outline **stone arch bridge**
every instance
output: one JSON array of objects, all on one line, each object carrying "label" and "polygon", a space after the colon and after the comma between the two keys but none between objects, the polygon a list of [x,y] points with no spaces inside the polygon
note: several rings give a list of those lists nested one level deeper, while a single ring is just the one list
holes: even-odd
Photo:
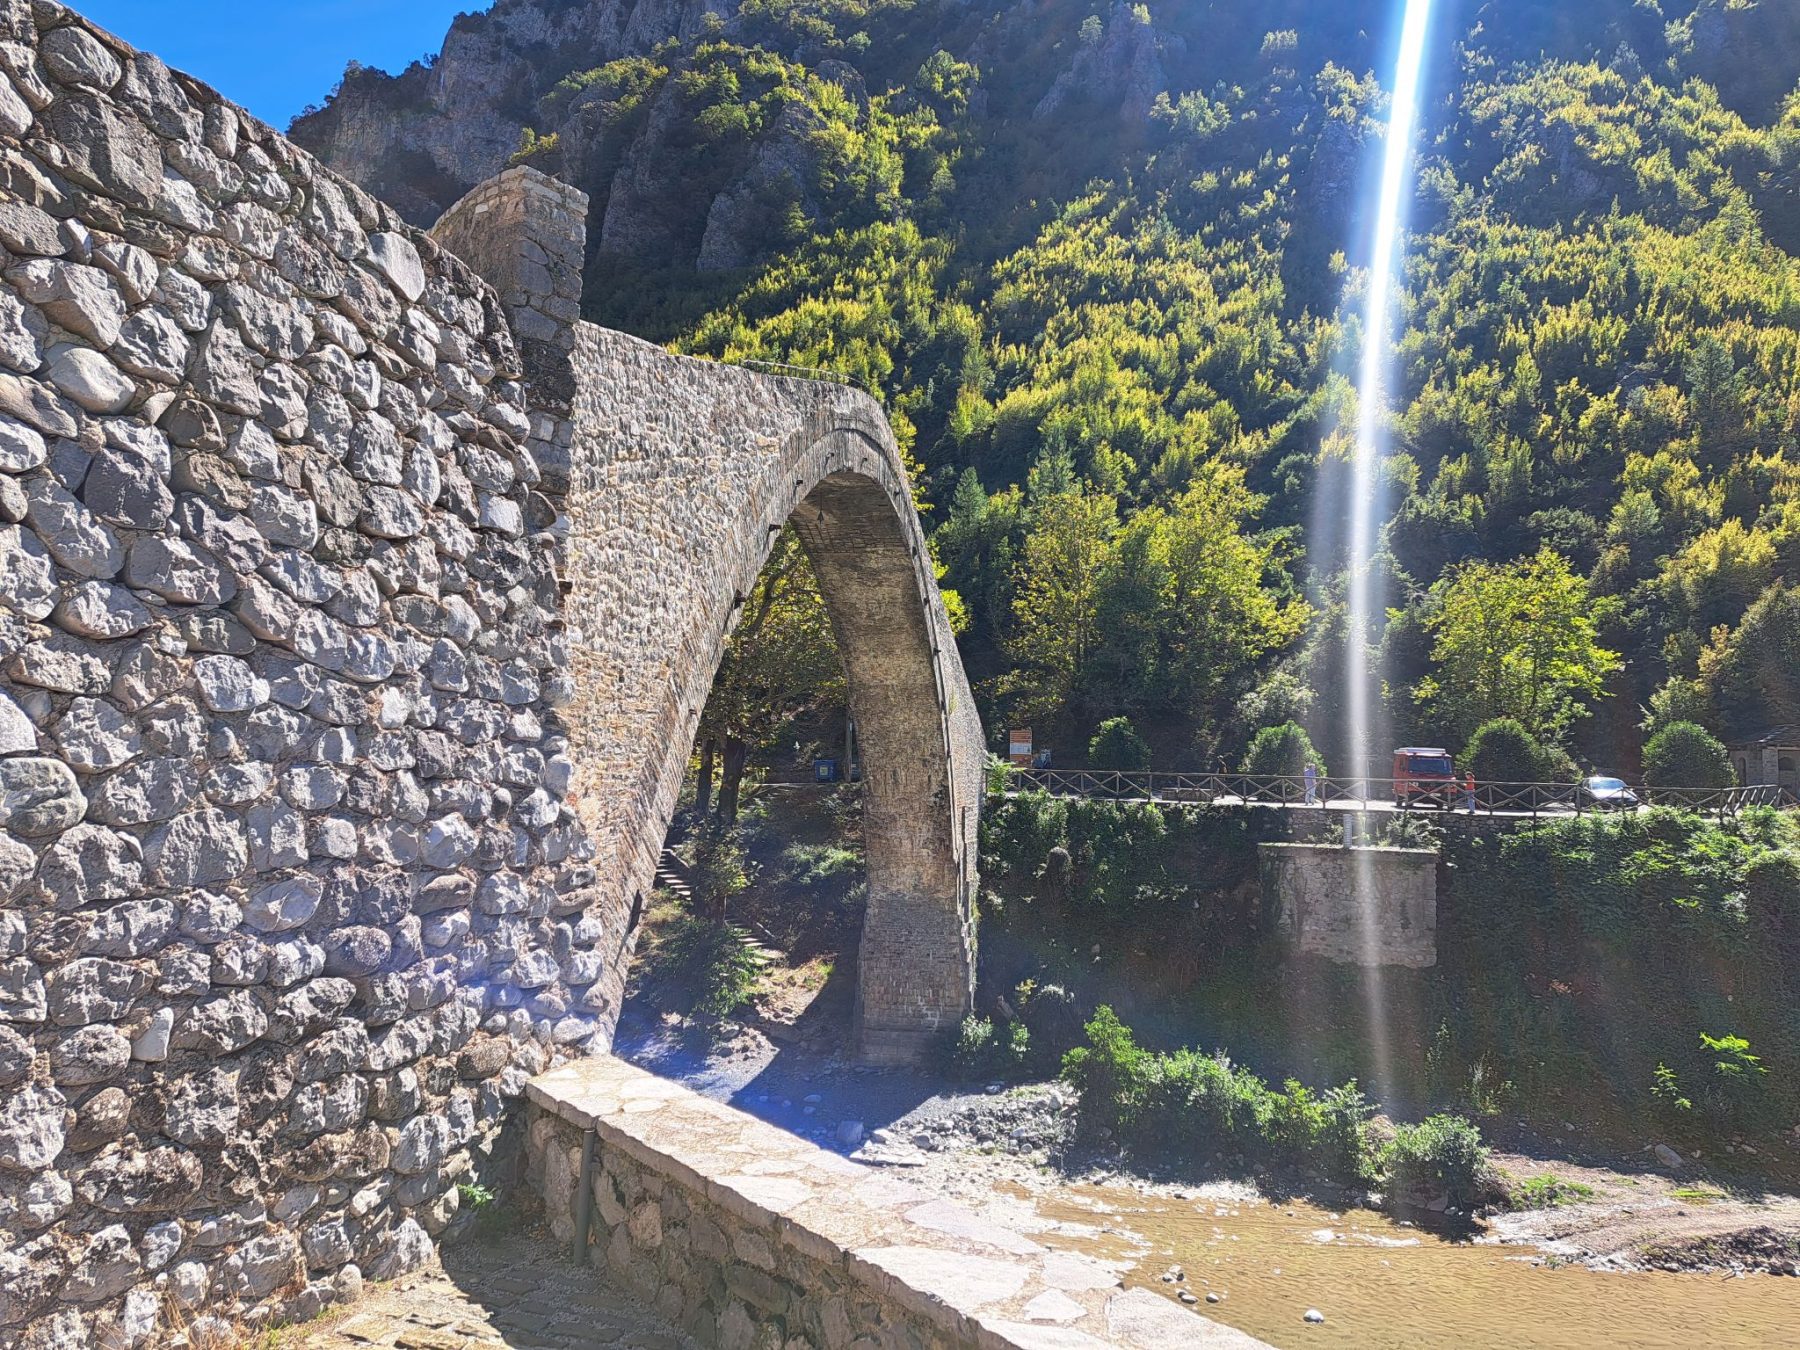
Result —
[{"label": "stone arch bridge", "polygon": [[691,361],[578,321],[585,200],[523,168],[481,185],[427,235],[212,91],[52,3],[0,0],[0,1344],[158,1346],[189,1330],[301,1320],[416,1266],[460,1222],[461,1186],[504,1178],[526,1082],[549,1066],[611,1044],[639,912],[723,643],[780,524],[792,518],[815,564],[841,644],[864,743],[870,890],[855,1034],[866,1059],[906,1059],[968,1009],[982,738],[890,433],[876,404],[850,389]]},{"label": "stone arch bridge", "polygon": [[890,426],[871,396],[840,384],[782,377],[680,355],[577,319],[586,195],[526,167],[486,182],[447,212],[431,233],[497,287],[518,335],[538,421],[547,491],[560,490],[561,577],[574,693],[565,709],[575,802],[594,848],[601,907],[623,948],[609,971],[622,982],[638,906],[651,883],[702,711],[729,634],[782,525],[791,521],[816,572],[843,659],[862,752],[869,895],[859,955],[853,1043],[864,1062],[907,1062],[972,1007],[973,913],[985,743]]}]

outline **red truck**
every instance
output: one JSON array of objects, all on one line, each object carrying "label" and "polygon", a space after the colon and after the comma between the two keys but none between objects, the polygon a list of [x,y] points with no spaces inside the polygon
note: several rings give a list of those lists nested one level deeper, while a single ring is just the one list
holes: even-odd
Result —
[{"label": "red truck", "polygon": [[1408,747],[1395,750],[1392,775],[1395,806],[1399,808],[1422,804],[1428,804],[1446,808],[1452,806],[1461,788],[1450,753],[1443,748]]}]

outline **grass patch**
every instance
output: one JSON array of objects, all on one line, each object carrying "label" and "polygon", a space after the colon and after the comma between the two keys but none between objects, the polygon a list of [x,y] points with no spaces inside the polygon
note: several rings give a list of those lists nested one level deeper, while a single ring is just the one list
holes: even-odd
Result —
[{"label": "grass patch", "polygon": [[1673,1199],[1694,1204],[1708,1204],[1726,1200],[1728,1197],[1725,1192],[1713,1188],[1698,1186],[1686,1186],[1673,1189],[1670,1194]]},{"label": "grass patch", "polygon": [[1594,1194],[1593,1188],[1583,1183],[1570,1181],[1549,1173],[1524,1179],[1511,1187],[1508,1202],[1509,1208],[1518,1211],[1550,1209],[1590,1199]]}]

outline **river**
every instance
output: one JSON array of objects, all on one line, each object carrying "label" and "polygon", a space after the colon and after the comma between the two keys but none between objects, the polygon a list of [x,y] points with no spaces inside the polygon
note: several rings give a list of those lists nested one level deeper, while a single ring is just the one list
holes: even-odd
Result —
[{"label": "river", "polygon": [[[1333,1211],[1302,1202],[1272,1202],[1229,1186],[1201,1188],[1186,1200],[1122,1187],[1069,1184],[1043,1189],[1006,1188],[1033,1208],[1043,1225],[1036,1240],[1119,1264],[1127,1281],[1176,1297],[1186,1289],[1197,1299],[1197,1310],[1276,1345],[1394,1350],[1454,1346],[1470,1350],[1508,1350],[1513,1347],[1589,1350],[1593,1347],[1763,1347],[1800,1345],[1800,1279],[1784,1276],[1605,1271],[1557,1261],[1540,1250],[1485,1241],[1451,1240],[1369,1210]],[[1186,1276],[1178,1282],[1161,1278],[1174,1265]],[[1302,1320],[1310,1308],[1325,1315],[1323,1324]]]}]

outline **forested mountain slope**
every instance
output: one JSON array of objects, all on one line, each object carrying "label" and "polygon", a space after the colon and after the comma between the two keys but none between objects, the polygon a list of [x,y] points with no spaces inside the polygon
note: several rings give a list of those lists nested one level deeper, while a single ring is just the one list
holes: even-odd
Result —
[{"label": "forested mountain slope", "polygon": [[[1379,83],[1397,19],[1387,0],[1179,0],[1109,7],[1091,0],[500,0],[488,14],[458,18],[438,59],[394,77],[360,70],[294,136],[421,221],[517,155],[590,193],[589,317],[695,352],[824,366],[880,389],[915,459],[946,579],[967,610],[966,657],[996,720],[1029,716],[1073,749],[1106,717],[1131,715],[1170,766],[1236,754],[1256,725],[1299,715],[1330,760],[1341,754],[1340,557],[1367,194],[1386,110]],[[1509,713],[1596,763],[1631,768],[1645,718],[1695,717],[1728,737],[1800,718],[1800,17],[1790,0],[1442,0],[1437,28],[1399,357],[1387,585],[1394,612],[1380,641],[1395,732],[1456,744],[1483,718]],[[1579,632],[1521,676],[1495,607],[1521,591],[1557,595]]]}]

